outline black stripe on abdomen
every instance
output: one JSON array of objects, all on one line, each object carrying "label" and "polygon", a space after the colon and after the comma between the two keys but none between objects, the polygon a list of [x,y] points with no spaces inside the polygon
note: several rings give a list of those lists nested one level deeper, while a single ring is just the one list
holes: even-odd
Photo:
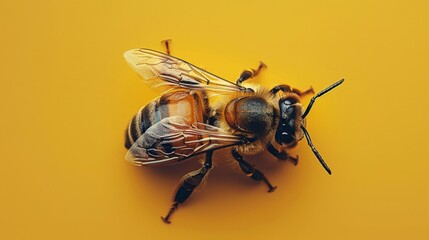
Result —
[{"label": "black stripe on abdomen", "polygon": [[126,130],[125,135],[125,146],[128,150],[131,147],[138,138],[140,136],[137,131],[136,124],[136,115],[135,115],[130,122]]},{"label": "black stripe on abdomen", "polygon": [[140,134],[138,133],[137,126],[138,126],[136,114],[132,119],[129,126],[129,134],[131,139],[133,143],[140,137]]},{"label": "black stripe on abdomen", "polygon": [[149,104],[142,109],[139,114],[140,114],[140,130],[142,134],[151,126],[153,125],[155,121],[154,118],[154,113],[155,103],[153,102]]},{"label": "black stripe on abdomen", "polygon": [[129,132],[128,130],[128,126],[125,131],[125,148],[128,149],[132,146],[131,140],[130,140],[128,132]]}]

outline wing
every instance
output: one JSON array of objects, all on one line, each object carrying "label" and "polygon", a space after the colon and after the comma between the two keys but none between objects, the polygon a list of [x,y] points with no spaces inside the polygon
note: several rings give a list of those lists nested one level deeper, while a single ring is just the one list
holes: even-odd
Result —
[{"label": "wing", "polygon": [[157,87],[160,86],[179,87],[187,89],[200,90],[205,90],[219,92],[246,92],[251,90],[226,80],[195,66],[185,61],[157,51],[142,48],[130,50],[124,53],[124,57],[129,64],[143,79],[146,84]]},{"label": "wing", "polygon": [[190,123],[184,118],[180,116],[174,116],[165,118],[153,125],[141,136],[137,140],[131,147],[127,153],[125,159],[138,166],[147,165],[162,165],[180,161],[188,158],[194,156],[204,153],[209,150],[214,150],[242,144],[244,140],[243,137],[234,135],[226,132],[219,128],[209,125],[201,123]]}]

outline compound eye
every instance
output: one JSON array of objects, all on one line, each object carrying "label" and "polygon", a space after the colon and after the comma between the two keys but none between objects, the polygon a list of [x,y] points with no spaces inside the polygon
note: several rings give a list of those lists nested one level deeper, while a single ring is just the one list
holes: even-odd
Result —
[{"label": "compound eye", "polygon": [[283,103],[283,105],[288,106],[290,106],[297,103],[298,101],[298,99],[294,96],[289,96],[287,97],[282,99]]}]

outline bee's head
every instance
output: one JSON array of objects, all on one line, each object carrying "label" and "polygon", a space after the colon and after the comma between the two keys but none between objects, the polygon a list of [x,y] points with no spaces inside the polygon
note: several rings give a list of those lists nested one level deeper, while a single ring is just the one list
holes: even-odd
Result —
[{"label": "bee's head", "polygon": [[312,142],[308,132],[305,127],[306,123],[305,119],[312,107],[316,99],[334,88],[341,84],[344,80],[343,79],[335,83],[313,96],[311,100],[303,114],[302,111],[302,106],[300,102],[297,94],[290,92],[279,100],[280,115],[280,119],[275,138],[276,142],[285,148],[289,148],[295,146],[299,140],[300,140],[305,136],[307,140],[308,144],[322,165],[329,174],[331,174],[331,171],[319,153],[314,146]]},{"label": "bee's head", "polygon": [[305,126],[305,122],[301,116],[302,114],[302,106],[298,95],[289,91],[286,96],[280,98],[278,103],[280,112],[279,121],[275,136],[275,141],[283,147],[286,148],[290,148],[296,146],[297,142],[303,138],[303,133],[300,127],[303,125]]}]

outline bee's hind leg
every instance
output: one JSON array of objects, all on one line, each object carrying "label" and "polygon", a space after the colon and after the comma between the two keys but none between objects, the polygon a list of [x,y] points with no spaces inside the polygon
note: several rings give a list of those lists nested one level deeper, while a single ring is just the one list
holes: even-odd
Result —
[{"label": "bee's hind leg", "polygon": [[190,196],[194,190],[203,180],[206,175],[212,167],[212,157],[213,151],[208,151],[206,154],[206,158],[203,166],[199,169],[191,172],[185,175],[181,180],[177,189],[174,197],[174,201],[171,208],[166,216],[160,218],[166,223],[170,223],[170,218],[174,211],[178,208],[179,204],[181,204],[187,200]]},{"label": "bee's hind leg", "polygon": [[231,152],[233,157],[238,163],[240,167],[241,170],[248,176],[254,180],[259,181],[263,181],[268,187],[269,188],[268,192],[272,192],[278,187],[272,185],[264,175],[264,174],[257,169],[256,169],[248,162],[244,160],[243,156],[239,154],[235,148],[233,148]]},{"label": "bee's hind leg", "polygon": [[236,83],[237,85],[241,85],[241,83],[258,75],[262,69],[268,68],[267,67],[267,65],[262,62],[261,61],[257,69],[251,69],[253,68],[247,69],[246,69],[242,72],[240,76],[237,80]]},{"label": "bee's hind leg", "polygon": [[170,45],[172,40],[170,39],[164,39],[166,40],[162,40],[161,43],[162,44],[164,45],[166,53],[169,55],[170,55]]}]

